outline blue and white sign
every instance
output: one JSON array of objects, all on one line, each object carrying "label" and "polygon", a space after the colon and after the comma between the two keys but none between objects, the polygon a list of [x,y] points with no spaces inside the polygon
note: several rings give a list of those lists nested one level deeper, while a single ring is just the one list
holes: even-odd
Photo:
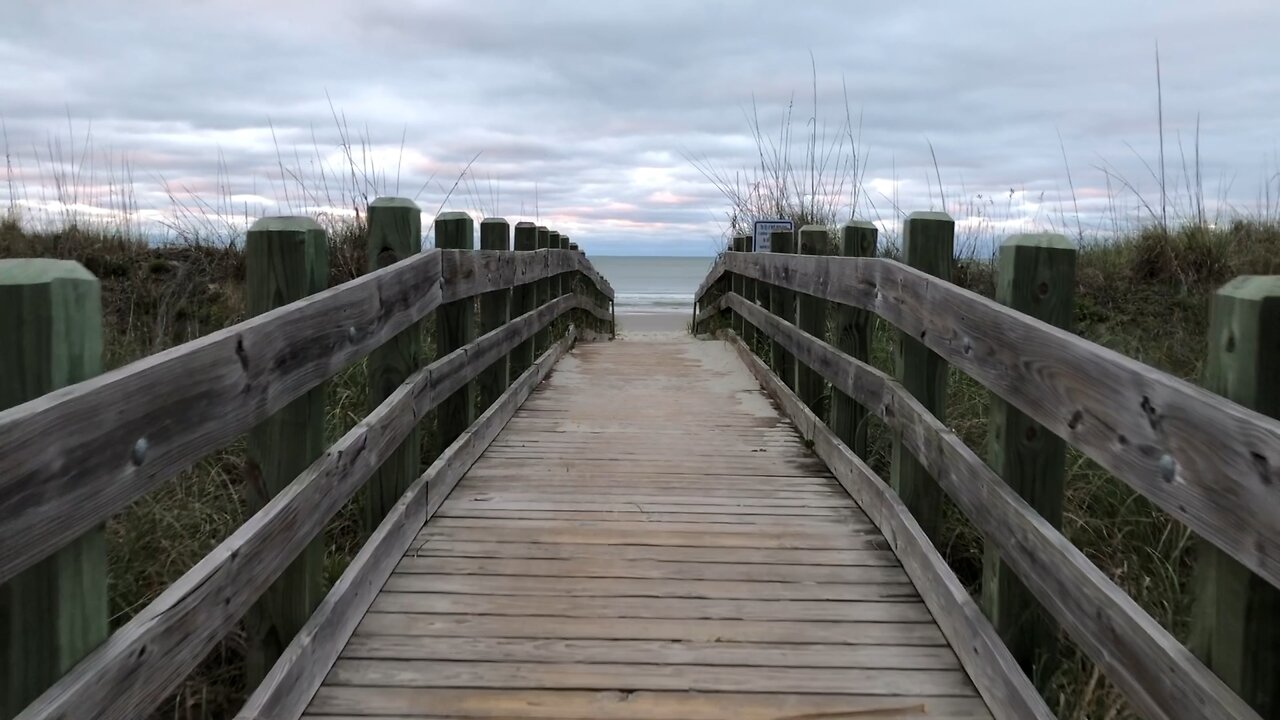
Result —
[{"label": "blue and white sign", "polygon": [[756,220],[753,227],[753,251],[758,252],[771,252],[771,244],[770,237],[773,232],[781,231],[794,232],[793,222],[786,220]]}]

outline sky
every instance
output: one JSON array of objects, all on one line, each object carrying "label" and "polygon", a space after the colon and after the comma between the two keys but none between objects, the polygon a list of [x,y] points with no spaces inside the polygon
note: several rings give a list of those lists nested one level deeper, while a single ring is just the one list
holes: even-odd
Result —
[{"label": "sky", "polygon": [[425,227],[441,209],[535,221],[562,232],[593,254],[708,255],[723,245],[732,215],[725,184],[743,191],[767,170],[780,164],[775,148],[788,147],[787,191],[828,209],[836,223],[855,215],[876,221],[891,238],[911,210],[945,210],[958,220],[958,236],[972,239],[1045,229],[1089,236],[1161,215],[1159,118],[1163,108],[1166,215],[1171,221],[1194,215],[1193,197],[1203,197],[1208,220],[1276,211],[1280,180],[1280,1],[1117,0],[1062,3],[968,2],[508,0],[357,2],[271,0],[202,2],[7,0],[0,25],[0,106],[7,171],[0,198],[30,224],[55,223],[67,216],[143,230],[235,236],[255,216],[300,214],[347,218],[378,194],[411,197],[423,208]]}]

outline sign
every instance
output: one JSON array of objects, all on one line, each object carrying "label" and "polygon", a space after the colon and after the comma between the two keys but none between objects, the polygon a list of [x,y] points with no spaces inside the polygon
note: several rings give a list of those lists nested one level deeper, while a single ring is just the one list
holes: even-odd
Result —
[{"label": "sign", "polygon": [[794,232],[793,222],[787,220],[756,220],[753,227],[754,252],[771,252],[771,244],[770,237],[773,232],[781,231]]}]

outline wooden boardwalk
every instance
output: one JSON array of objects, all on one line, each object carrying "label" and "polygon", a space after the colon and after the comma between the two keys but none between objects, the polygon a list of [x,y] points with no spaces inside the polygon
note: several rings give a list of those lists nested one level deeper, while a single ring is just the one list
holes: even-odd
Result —
[{"label": "wooden boardwalk", "polygon": [[308,717],[698,718],[989,717],[987,709],[882,537],[769,402],[733,352],[720,342],[670,341],[585,344],[564,358],[455,489],[390,577],[309,707]]}]

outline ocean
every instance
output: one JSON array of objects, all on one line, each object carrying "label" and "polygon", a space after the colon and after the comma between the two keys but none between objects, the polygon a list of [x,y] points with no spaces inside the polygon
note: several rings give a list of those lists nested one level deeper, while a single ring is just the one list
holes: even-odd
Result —
[{"label": "ocean", "polygon": [[715,260],[710,257],[652,257],[590,256],[589,259],[597,270],[609,281],[615,291],[615,310],[620,314],[688,313],[692,310],[693,296]]}]

